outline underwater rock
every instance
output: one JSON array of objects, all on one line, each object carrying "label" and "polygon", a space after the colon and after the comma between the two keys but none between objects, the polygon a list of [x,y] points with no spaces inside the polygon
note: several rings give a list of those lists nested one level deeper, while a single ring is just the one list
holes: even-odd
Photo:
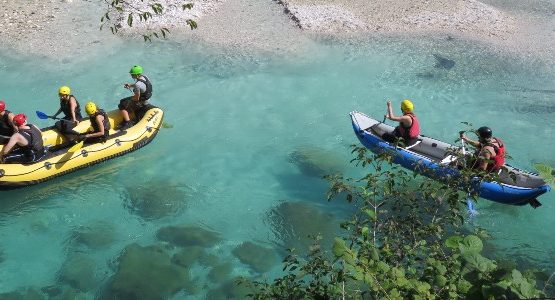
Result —
[{"label": "underwater rock", "polygon": [[454,67],[455,65],[455,61],[441,56],[437,54],[433,54],[433,55],[436,60],[435,68],[446,69],[448,70]]},{"label": "underwater rock", "polygon": [[346,161],[331,151],[327,151],[316,147],[305,147],[292,152],[289,156],[289,161],[295,164],[304,175],[314,177],[318,177],[320,178],[326,175],[341,173],[344,168]]},{"label": "underwater rock", "polygon": [[59,273],[59,280],[62,282],[67,284],[77,290],[85,292],[94,289],[99,283],[95,276],[96,263],[84,254],[75,254],[68,258],[64,263]]},{"label": "underwater rock", "polygon": [[173,255],[172,259],[172,263],[185,267],[189,267],[195,262],[199,260],[199,258],[205,254],[205,251],[203,247],[196,246],[192,246],[190,247],[186,247],[182,249],[177,253]]},{"label": "underwater rock", "polygon": [[203,255],[199,260],[199,263],[205,266],[212,267],[214,267],[220,264],[220,260],[219,257],[213,254],[205,254],[207,255]]},{"label": "underwater rock", "polygon": [[216,232],[204,229],[200,227],[189,225],[181,225],[177,226],[169,226],[161,228],[158,230],[156,235],[159,240],[168,242],[180,247],[193,246],[210,247],[221,241],[220,235]]},{"label": "underwater rock", "polygon": [[28,287],[26,288],[20,289],[18,290],[5,293],[0,293],[0,299],[5,300],[41,300],[46,299],[41,293],[32,288]]},{"label": "underwater rock", "polygon": [[275,235],[280,238],[286,248],[294,248],[303,252],[315,241],[308,236],[315,236],[320,233],[323,239],[321,244],[331,247],[331,243],[335,234],[339,227],[339,223],[333,215],[318,208],[313,204],[302,202],[283,202],[268,213],[268,220]]},{"label": "underwater rock", "polygon": [[126,208],[146,220],[150,220],[159,219],[163,217],[174,215],[181,211],[185,206],[187,195],[177,184],[172,184],[165,181],[154,181],[140,185],[127,187],[126,192],[122,194],[123,201]]},{"label": "underwater rock", "polygon": [[189,275],[186,269],[172,264],[168,253],[161,246],[147,246],[143,247],[135,243],[126,247],[118,260],[117,272],[112,276],[107,291],[102,297],[106,299],[167,299],[186,287],[190,280]]},{"label": "underwater rock", "polygon": [[257,245],[249,241],[247,241],[236,247],[232,252],[243,263],[250,266],[253,270],[257,272],[262,273],[269,271],[276,263],[277,258],[274,250]]},{"label": "underwater rock", "polygon": [[207,293],[206,300],[217,300],[224,299],[228,300],[237,299],[237,300],[242,299],[246,299],[250,298],[246,295],[254,293],[250,287],[245,284],[238,285],[237,281],[240,277],[236,277],[222,284],[218,289],[211,290]]},{"label": "underwater rock", "polygon": [[102,221],[99,221],[88,225],[80,226],[72,232],[72,239],[75,243],[84,245],[92,249],[97,249],[105,247],[111,244],[115,241],[115,228],[113,224]]},{"label": "underwater rock", "polygon": [[212,268],[208,274],[208,279],[215,283],[223,282],[228,278],[231,273],[233,269],[232,264],[229,262],[225,262]]}]

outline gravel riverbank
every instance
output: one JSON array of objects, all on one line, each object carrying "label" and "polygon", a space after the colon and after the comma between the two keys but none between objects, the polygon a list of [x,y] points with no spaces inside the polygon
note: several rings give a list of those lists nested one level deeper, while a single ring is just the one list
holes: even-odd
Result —
[{"label": "gravel riverbank", "polygon": [[[529,54],[553,58],[555,31],[546,29],[555,23],[554,18],[521,18],[518,10],[509,11],[499,1],[455,0],[415,0],[411,1],[395,0],[372,1],[356,0],[194,0],[192,9],[183,10],[177,0],[158,0],[166,9],[164,16],[155,16],[147,22],[134,22],[132,29],[126,23],[127,10],[121,15],[112,14],[112,19],[120,28],[120,33],[112,35],[109,29],[99,30],[100,18],[107,9],[106,3],[96,0],[40,0],[16,1],[2,0],[0,11],[5,20],[0,26],[4,48],[19,53],[44,56],[56,59],[69,59],[86,55],[90,51],[107,47],[112,43],[123,42],[130,38],[140,38],[140,33],[165,27],[170,29],[172,38],[197,38],[209,44],[268,51],[294,51],[314,35],[383,34],[424,34],[458,36],[480,41],[508,49],[525,51]],[[145,8],[141,0],[129,0],[130,8]],[[199,28],[191,31],[187,22],[188,18],[198,22]],[[551,7],[543,7],[548,14]],[[555,3],[552,10],[555,15]]]}]

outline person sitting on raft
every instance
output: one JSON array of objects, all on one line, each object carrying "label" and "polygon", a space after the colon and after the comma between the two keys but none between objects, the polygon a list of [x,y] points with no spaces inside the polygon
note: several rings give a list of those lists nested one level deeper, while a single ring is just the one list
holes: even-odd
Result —
[{"label": "person sitting on raft", "polygon": [[88,143],[105,142],[109,134],[110,124],[108,116],[104,110],[97,107],[95,103],[91,101],[86,104],[85,110],[89,117],[90,122],[93,129],[92,131],[82,134],[80,134],[80,139],[84,140]]},{"label": "person sitting on raft", "polygon": [[[0,162],[5,163],[26,163],[39,161],[44,156],[45,152],[43,145],[42,133],[39,128],[31,124],[27,124],[27,117],[23,114],[18,114],[13,117],[13,122],[17,127],[18,132],[14,133],[11,137],[9,141],[0,153]],[[18,148],[12,151],[17,144]]]},{"label": "person sitting on raft", "polygon": [[0,99],[0,144],[6,144],[14,133],[17,132],[17,127],[13,123],[14,114],[6,109],[6,105],[4,101]]},{"label": "person sitting on raft", "polygon": [[505,145],[502,140],[492,135],[492,130],[488,127],[484,126],[479,128],[476,132],[479,138],[479,141],[470,140],[462,131],[459,138],[477,148],[474,154],[476,160],[473,165],[473,168],[490,172],[499,170],[505,163]]},{"label": "person sitting on raft", "polygon": [[152,97],[152,85],[148,77],[143,74],[143,67],[136,65],[131,68],[129,73],[136,83],[131,84],[125,83],[123,88],[132,89],[134,95],[120,100],[118,107],[123,118],[123,122],[120,124],[119,129],[124,130],[133,125],[129,115],[132,111],[137,117],[137,112],[144,106],[148,104],[148,100]]},{"label": "person sitting on raft", "polygon": [[399,139],[407,146],[414,144],[417,140],[417,138],[420,134],[420,129],[419,122],[415,114],[413,113],[414,107],[413,103],[410,100],[406,99],[401,102],[402,116],[396,116],[394,115],[391,101],[388,101],[387,104],[388,113],[384,117],[391,120],[399,122],[399,125],[395,128],[393,132],[383,134],[382,139],[390,143],[394,143]]},{"label": "person sitting on raft", "polygon": [[79,120],[83,118],[82,117],[79,103],[75,97],[76,96],[71,95],[71,89],[67,86],[63,86],[59,88],[60,108],[52,117],[55,118],[62,112],[64,113],[64,117],[60,121],[56,122],[55,126],[60,133],[65,133],[76,134],[72,129],[79,124]]}]

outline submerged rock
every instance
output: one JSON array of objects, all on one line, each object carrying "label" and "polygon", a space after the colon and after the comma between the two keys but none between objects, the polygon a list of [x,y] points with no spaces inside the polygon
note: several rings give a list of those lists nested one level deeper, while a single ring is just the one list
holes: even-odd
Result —
[{"label": "submerged rock", "polygon": [[308,236],[315,236],[320,233],[323,239],[322,243],[326,245],[330,246],[334,236],[339,227],[339,223],[332,214],[324,212],[313,204],[301,202],[283,202],[269,212],[268,219],[276,236],[281,240],[286,248],[294,248],[303,252],[315,241]]},{"label": "submerged rock", "polygon": [[75,254],[65,261],[59,273],[59,280],[77,290],[85,292],[94,289],[99,283],[95,276],[96,264],[92,259],[83,254]]},{"label": "submerged rock", "polygon": [[219,257],[213,254],[206,254],[199,259],[199,263],[205,266],[212,267],[214,267],[220,264],[220,260]]},{"label": "submerged rock", "polygon": [[250,287],[245,284],[237,284],[238,277],[230,280],[222,284],[218,289],[210,290],[207,294],[206,299],[209,300],[225,299],[227,300],[238,299],[236,300],[242,299],[246,299],[250,298],[246,295],[254,293]]},{"label": "submerged rock", "polygon": [[159,240],[165,241],[177,246],[183,247],[190,246],[210,247],[221,241],[220,235],[217,233],[200,227],[189,225],[181,225],[179,226],[168,226],[159,229],[156,235]]},{"label": "submerged rock", "polygon": [[103,298],[108,299],[168,299],[181,290],[186,288],[188,283],[190,282],[189,275],[186,269],[171,263],[170,256],[162,247],[156,246],[147,246],[143,247],[137,244],[131,244],[126,247],[118,260],[117,273],[112,276],[107,290]]},{"label": "submerged rock", "polygon": [[277,261],[277,257],[275,251],[272,249],[263,247],[255,244],[249,241],[247,241],[236,247],[232,252],[243,263],[250,266],[254,271],[261,273],[267,272],[275,265]]},{"label": "submerged rock", "polygon": [[292,152],[289,156],[289,161],[295,164],[304,175],[314,177],[321,177],[342,172],[346,163],[344,159],[340,157],[333,152],[324,150],[316,147],[305,147]]},{"label": "submerged rock", "polygon": [[126,192],[122,194],[125,207],[129,209],[133,213],[147,220],[159,219],[166,216],[174,215],[181,211],[185,206],[187,196],[180,186],[163,181],[155,181],[140,185],[127,187]]},{"label": "submerged rock", "polygon": [[190,267],[191,265],[199,260],[199,258],[205,254],[205,250],[203,247],[197,246],[192,246],[190,247],[186,247],[182,249],[177,253],[173,255],[172,260],[172,262],[178,265],[185,267]]},{"label": "submerged rock", "polygon": [[0,293],[0,299],[5,300],[41,300],[46,299],[41,293],[32,288],[28,287],[27,288],[23,288],[18,290],[5,293]]},{"label": "submerged rock", "polygon": [[115,226],[111,223],[101,221],[82,226],[79,226],[72,234],[72,239],[75,243],[84,245],[92,249],[96,249],[105,247],[111,244],[115,241]]},{"label": "submerged rock", "polygon": [[435,68],[446,69],[448,70],[454,67],[455,65],[455,61],[441,56],[437,54],[433,54],[433,55],[436,60]]},{"label": "submerged rock", "polygon": [[223,282],[228,278],[231,273],[233,269],[232,264],[229,262],[225,262],[212,268],[208,274],[208,279],[209,279],[213,282],[218,283]]}]

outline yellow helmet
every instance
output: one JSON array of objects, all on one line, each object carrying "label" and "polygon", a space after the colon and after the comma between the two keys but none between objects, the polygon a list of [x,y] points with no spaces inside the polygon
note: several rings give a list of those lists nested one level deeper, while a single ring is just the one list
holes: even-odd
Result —
[{"label": "yellow helmet", "polygon": [[64,95],[70,95],[71,90],[70,89],[68,86],[63,86],[59,88],[59,94]]},{"label": "yellow helmet", "polygon": [[85,110],[86,112],[89,116],[95,114],[97,112],[97,108],[96,104],[92,102],[88,102],[85,107]]},{"label": "yellow helmet", "polygon": [[409,113],[413,111],[414,107],[413,103],[410,100],[406,99],[401,102],[401,108],[404,113]]}]

